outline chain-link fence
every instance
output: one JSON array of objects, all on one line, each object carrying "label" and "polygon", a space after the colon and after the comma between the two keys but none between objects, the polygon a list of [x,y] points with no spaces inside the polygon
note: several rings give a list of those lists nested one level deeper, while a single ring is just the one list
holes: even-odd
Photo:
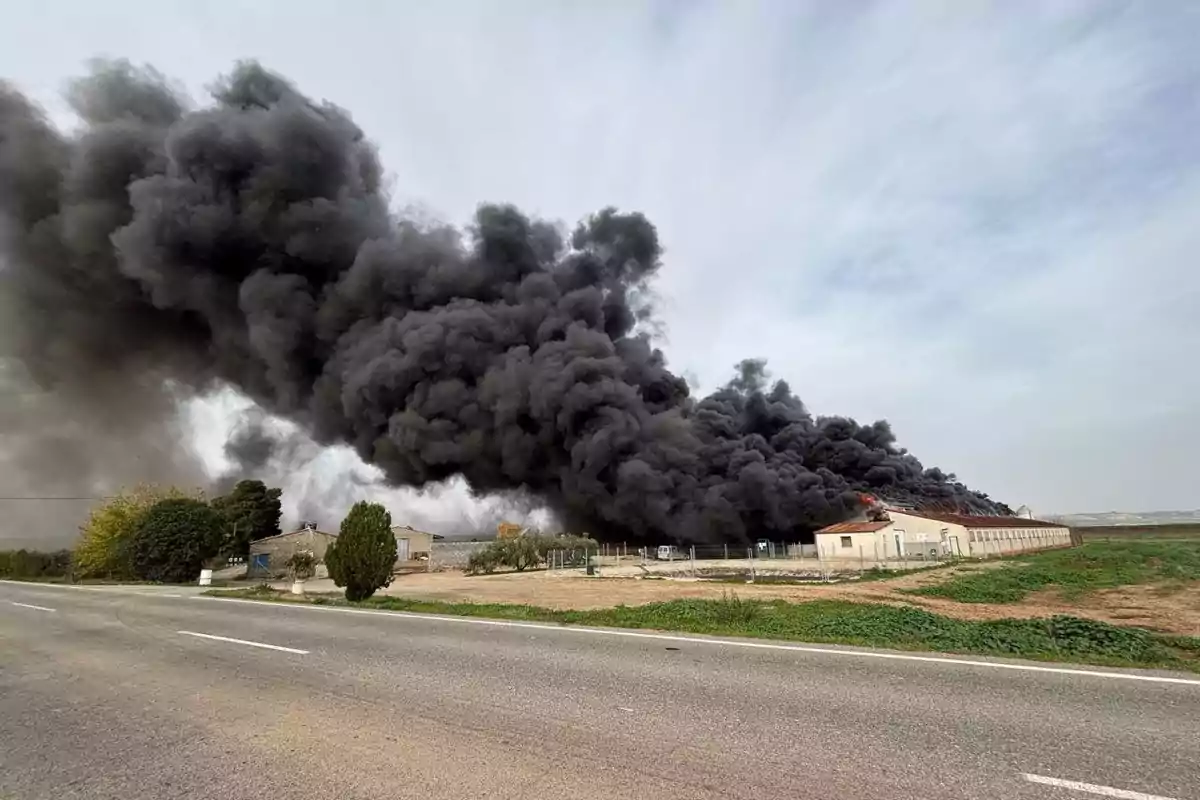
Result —
[{"label": "chain-link fence", "polygon": [[768,578],[799,580],[828,580],[839,575],[849,575],[875,570],[905,570],[921,568],[957,558],[952,543],[914,539],[901,539],[885,550],[878,545],[847,548],[795,542],[759,541],[750,546],[716,545],[632,547],[624,544],[602,544],[594,551],[553,550],[547,557],[547,569],[561,574],[571,572],[592,576],[623,577],[646,576],[749,579]]}]

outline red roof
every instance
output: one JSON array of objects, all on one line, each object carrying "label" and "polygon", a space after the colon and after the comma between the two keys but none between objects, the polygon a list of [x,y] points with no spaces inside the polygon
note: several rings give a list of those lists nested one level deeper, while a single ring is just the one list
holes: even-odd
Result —
[{"label": "red roof", "polygon": [[894,513],[923,518],[953,524],[961,525],[967,528],[981,529],[986,528],[998,529],[1015,528],[1043,528],[1048,527],[1069,528],[1062,524],[1019,517],[999,516],[982,516],[932,511],[925,511],[902,509],[889,509],[889,514]]},{"label": "red roof", "polygon": [[877,531],[887,527],[891,523],[887,522],[873,521],[865,521],[863,522],[843,522],[834,524],[819,530],[815,533],[822,534],[855,533],[868,533]]}]

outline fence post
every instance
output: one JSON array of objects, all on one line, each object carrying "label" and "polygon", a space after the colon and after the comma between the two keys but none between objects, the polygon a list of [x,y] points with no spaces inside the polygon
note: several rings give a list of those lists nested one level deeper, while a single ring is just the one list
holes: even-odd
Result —
[{"label": "fence post", "polygon": [[859,545],[860,553],[860,575],[864,572],[865,564],[865,560],[864,549],[863,545]]},{"label": "fence post", "polygon": [[724,559],[728,561],[728,547],[727,543],[723,545],[724,551]]},{"label": "fence post", "polygon": [[695,547],[693,544],[690,548],[691,569],[692,575],[694,578],[696,575],[695,552]]}]

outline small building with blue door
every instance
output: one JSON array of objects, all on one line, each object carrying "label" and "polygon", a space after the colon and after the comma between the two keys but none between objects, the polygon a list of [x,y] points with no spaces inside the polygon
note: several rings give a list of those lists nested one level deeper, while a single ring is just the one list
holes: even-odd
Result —
[{"label": "small building with blue door", "polygon": [[336,535],[317,529],[315,523],[307,523],[297,530],[279,534],[254,541],[250,543],[247,576],[255,578],[283,577],[288,573],[287,562],[294,553],[303,550],[311,551],[319,565],[323,564],[326,551],[330,543],[336,539]]}]

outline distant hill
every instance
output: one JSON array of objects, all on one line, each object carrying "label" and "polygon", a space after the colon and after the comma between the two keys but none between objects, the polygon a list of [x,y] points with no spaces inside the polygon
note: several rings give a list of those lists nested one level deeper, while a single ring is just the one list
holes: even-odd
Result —
[{"label": "distant hill", "polygon": [[1160,525],[1200,524],[1200,510],[1181,511],[1123,512],[1118,511],[1054,515],[1046,515],[1047,519],[1075,527],[1135,526]]}]

